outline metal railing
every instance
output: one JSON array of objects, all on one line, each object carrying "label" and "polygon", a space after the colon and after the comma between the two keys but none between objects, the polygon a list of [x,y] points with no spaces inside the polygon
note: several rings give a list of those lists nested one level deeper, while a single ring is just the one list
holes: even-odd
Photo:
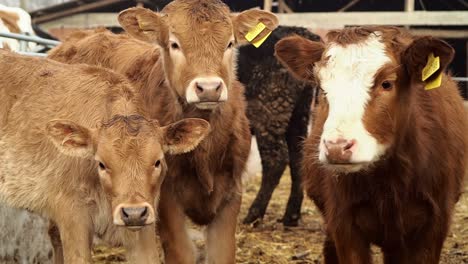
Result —
[{"label": "metal railing", "polygon": [[452,79],[458,82],[468,82],[468,77],[453,77]]},{"label": "metal railing", "polygon": [[42,38],[34,36],[28,36],[28,35],[12,33],[0,32],[0,37],[10,38],[25,41],[30,42],[34,42],[42,45],[49,46],[56,46],[60,44],[60,42],[58,41],[47,39]]}]

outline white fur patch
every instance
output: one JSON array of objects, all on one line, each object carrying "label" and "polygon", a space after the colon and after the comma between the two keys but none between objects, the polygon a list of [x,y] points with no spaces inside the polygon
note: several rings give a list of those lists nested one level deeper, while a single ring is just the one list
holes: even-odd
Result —
[{"label": "white fur patch", "polygon": [[0,263],[8,264],[11,263],[41,263],[45,264],[52,263],[52,246],[48,234],[48,220],[38,215],[19,209],[12,208],[4,204],[0,204]]},{"label": "white fur patch", "polygon": [[385,51],[385,46],[379,35],[370,35],[367,40],[357,43],[344,46],[334,43],[331,44],[329,49],[325,52],[325,57],[329,57],[328,62],[324,65],[317,65],[317,75],[320,80],[321,86],[325,93],[329,104],[329,111],[321,139],[319,159],[323,162],[326,161],[325,154],[324,140],[328,140],[335,141],[339,138],[356,141],[350,161],[354,163],[368,163],[377,160],[385,151],[387,146],[380,144],[365,128],[363,122],[366,107],[370,98],[370,91],[374,83],[374,77],[376,73],[382,66],[391,61]]}]

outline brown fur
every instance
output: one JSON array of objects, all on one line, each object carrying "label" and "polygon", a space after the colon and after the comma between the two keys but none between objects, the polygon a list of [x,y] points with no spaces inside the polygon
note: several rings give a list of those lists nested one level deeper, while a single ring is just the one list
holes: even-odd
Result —
[{"label": "brown fur", "polygon": [[[208,132],[208,122],[201,120],[186,120],[161,128],[156,121],[147,120],[138,95],[122,76],[101,68],[83,65],[67,65],[53,61],[14,55],[5,51],[0,51],[2,77],[0,83],[0,196],[2,201],[13,207],[27,209],[50,219],[58,225],[61,241],[52,240],[56,256],[63,256],[66,263],[90,263],[92,235],[96,234],[113,245],[123,245],[127,248],[131,261],[137,263],[153,263],[159,261],[156,240],[154,235],[156,214],[154,208],[166,170],[163,153],[185,146],[174,153],[182,153],[191,150]],[[147,203],[148,218],[138,225],[140,232],[130,231],[116,225],[125,225],[120,216],[120,206],[138,206]],[[56,233],[51,227],[51,234]]]},{"label": "brown fur", "polygon": [[[156,43],[159,47],[125,36],[118,36],[105,32],[78,39],[67,41],[50,52],[50,58],[69,63],[86,63],[108,67],[126,75],[143,96],[145,105],[149,109],[151,117],[156,118],[163,124],[187,117],[198,117],[208,120],[212,128],[212,132],[194,151],[183,156],[170,158],[168,165],[171,172],[164,182],[160,205],[160,234],[163,241],[167,263],[195,263],[194,253],[185,228],[185,214],[198,225],[207,225],[207,258],[209,263],[235,263],[235,231],[241,200],[241,177],[250,149],[250,134],[248,121],[245,115],[245,103],[243,95],[243,86],[235,80],[234,54],[225,53],[231,35],[241,34],[247,25],[256,24],[261,18],[272,31],[277,26],[277,19],[271,14],[256,10],[256,17],[251,18],[252,11],[247,11],[232,18],[227,7],[218,0],[202,1],[179,0],[171,3],[160,13],[155,13],[139,8],[128,9],[120,14],[119,20],[128,33],[135,37],[148,42]],[[220,76],[226,84],[229,96],[227,101],[219,104],[213,111],[200,110],[185,101],[184,90],[191,78],[201,74]],[[185,60],[174,61],[169,39],[170,33],[176,35]],[[238,38],[236,43],[245,43],[245,40]]]},{"label": "brown fur", "polygon": [[[385,263],[438,263],[442,246],[447,235],[454,206],[459,198],[468,163],[468,121],[456,84],[449,75],[443,74],[442,87],[426,92],[420,74],[429,53],[433,52],[441,57],[441,73],[452,59],[453,51],[446,43],[429,37],[413,38],[405,31],[394,28],[363,27],[347,29],[331,33],[329,40],[343,45],[360,42],[375,31],[381,31],[389,53],[394,59],[391,65],[386,65],[378,74],[364,118],[365,128],[380,142],[390,143],[391,147],[380,161],[365,170],[347,174],[334,171],[320,164],[318,157],[318,146],[323,127],[328,115],[328,104],[325,96],[320,97],[320,103],[314,115],[313,129],[305,144],[303,167],[305,189],[323,214],[327,230],[327,237],[324,247],[325,263],[371,263],[370,244],[375,244],[381,247],[384,254]],[[295,50],[292,38],[278,44],[284,53],[288,53],[288,49]],[[391,91],[384,91],[380,86],[382,80],[390,80],[393,87]],[[277,52],[278,57],[289,56]],[[309,60],[309,64],[323,63]]]},{"label": "brown fur", "polygon": [[5,25],[9,30],[12,33],[21,33],[21,30],[18,24],[19,18],[18,14],[13,13],[5,11],[0,10],[0,19]]}]

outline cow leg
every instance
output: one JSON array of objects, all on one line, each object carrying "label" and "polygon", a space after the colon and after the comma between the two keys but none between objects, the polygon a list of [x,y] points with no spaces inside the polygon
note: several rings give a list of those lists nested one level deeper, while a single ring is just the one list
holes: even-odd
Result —
[{"label": "cow leg", "polygon": [[307,136],[307,129],[309,121],[310,108],[313,96],[314,89],[308,85],[303,91],[297,102],[290,119],[286,136],[288,147],[290,171],[292,184],[291,186],[291,190],[285,213],[283,217],[283,225],[288,226],[297,226],[301,215],[301,208],[304,195],[303,193],[300,169],[302,157],[302,145],[303,141]]},{"label": "cow leg", "polygon": [[302,183],[301,178],[300,170],[302,155],[302,143],[307,134],[308,112],[308,107],[307,110],[302,113],[294,110],[287,133],[287,140],[289,156],[289,161],[291,180],[292,181],[291,190],[286,209],[286,211],[283,217],[283,225],[288,226],[297,226],[301,215],[301,208],[304,196],[301,183]]},{"label": "cow leg", "polygon": [[[417,241],[412,241],[408,242],[408,249],[389,249],[383,248],[384,260],[384,264],[438,264],[440,260],[441,253],[446,234],[448,232],[444,231],[439,234],[435,234],[431,233],[424,236],[419,236],[415,235],[414,237],[417,237]],[[436,225],[430,224],[431,228]]]},{"label": "cow leg", "polygon": [[158,247],[156,239],[156,235],[155,224],[145,227],[141,230],[130,235],[131,239],[128,240],[125,246],[127,251],[128,259],[129,263],[153,264],[160,263],[158,251]]},{"label": "cow leg", "polygon": [[244,224],[249,224],[263,218],[265,212],[274,190],[279,183],[281,177],[286,167],[288,158],[287,157],[287,145],[284,138],[278,139],[272,138],[268,139],[269,136],[264,136],[256,135],[260,155],[262,162],[262,180],[260,189],[246,216],[243,221]]},{"label": "cow leg", "polygon": [[240,194],[228,202],[217,214],[215,218],[208,226],[206,232],[206,264],[234,264],[235,262],[236,244],[235,235],[237,223],[237,217],[239,213],[242,199]]},{"label": "cow leg", "polygon": [[56,264],[62,264],[64,263],[63,254],[63,248],[58,227],[57,226],[53,221],[49,220],[49,225],[48,232],[53,249],[53,263]]},{"label": "cow leg", "polygon": [[[60,215],[54,219],[58,227],[62,246],[63,248],[63,255],[64,263],[84,264],[91,263],[91,258],[92,240],[94,231],[91,219],[89,216],[88,210],[79,206],[74,206],[73,203],[69,203],[63,202],[63,205],[69,205],[69,208],[61,208]],[[69,209],[73,207],[73,210]]]},{"label": "cow leg", "polygon": [[[334,240],[339,263],[356,264],[371,264],[372,262],[370,247],[370,243],[365,241],[356,233],[353,232],[346,235],[339,234],[335,236]],[[332,255],[329,257],[333,257]]]},{"label": "cow leg", "polygon": [[323,247],[324,263],[327,264],[338,264],[338,258],[334,241],[332,239],[328,234],[324,243]]},{"label": "cow leg", "polygon": [[193,244],[189,237],[185,223],[185,214],[173,196],[173,195],[168,192],[164,193],[164,190],[168,188],[168,187],[163,186],[159,207],[159,214],[160,218],[158,226],[159,230],[159,233],[164,251],[165,259],[165,264],[195,264],[196,257],[195,254],[195,249]]}]

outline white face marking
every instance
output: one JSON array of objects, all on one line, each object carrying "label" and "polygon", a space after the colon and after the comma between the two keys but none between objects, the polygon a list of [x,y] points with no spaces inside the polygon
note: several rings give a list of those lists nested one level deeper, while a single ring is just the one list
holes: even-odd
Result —
[{"label": "white face marking", "polygon": [[378,160],[388,147],[379,143],[364,127],[363,119],[366,107],[370,98],[371,89],[374,83],[374,77],[376,73],[382,66],[391,61],[385,51],[385,46],[381,41],[379,34],[376,35],[372,34],[364,41],[354,44],[350,44],[346,46],[342,46],[335,43],[331,44],[324,57],[329,57],[328,62],[324,65],[318,65],[316,69],[322,88],[326,94],[329,105],[329,110],[328,117],[325,123],[319,148],[319,158],[321,162],[326,162],[324,140],[336,141],[339,138],[347,140],[355,140],[355,144],[352,150],[353,153],[349,162],[356,163],[369,163]]}]

